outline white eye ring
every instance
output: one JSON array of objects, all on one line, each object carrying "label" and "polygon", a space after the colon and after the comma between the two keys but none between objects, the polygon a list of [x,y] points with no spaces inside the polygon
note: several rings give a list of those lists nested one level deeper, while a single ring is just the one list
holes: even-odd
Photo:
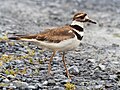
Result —
[{"label": "white eye ring", "polygon": [[89,17],[87,16],[85,16],[85,19],[89,19]]}]

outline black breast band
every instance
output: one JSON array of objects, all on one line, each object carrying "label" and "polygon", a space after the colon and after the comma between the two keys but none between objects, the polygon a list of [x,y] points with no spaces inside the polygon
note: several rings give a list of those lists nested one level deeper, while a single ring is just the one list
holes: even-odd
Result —
[{"label": "black breast band", "polygon": [[69,26],[79,31],[83,31],[83,28],[77,25],[71,25]]}]

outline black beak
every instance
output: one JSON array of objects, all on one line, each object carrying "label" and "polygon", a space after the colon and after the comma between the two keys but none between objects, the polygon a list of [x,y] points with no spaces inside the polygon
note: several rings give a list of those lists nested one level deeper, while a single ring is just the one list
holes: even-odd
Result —
[{"label": "black beak", "polygon": [[88,22],[95,24],[98,24],[96,22],[92,20],[87,16],[85,16],[85,21]]},{"label": "black beak", "polygon": [[94,24],[98,24],[96,22],[89,19],[86,19],[86,21]]}]

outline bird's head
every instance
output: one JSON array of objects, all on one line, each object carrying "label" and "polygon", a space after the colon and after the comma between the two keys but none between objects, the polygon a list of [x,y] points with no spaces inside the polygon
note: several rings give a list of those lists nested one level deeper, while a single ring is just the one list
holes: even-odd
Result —
[{"label": "bird's head", "polygon": [[85,23],[83,22],[89,22],[95,24],[96,24],[96,22],[90,19],[86,13],[80,12],[78,13],[76,13],[73,18],[73,21],[81,22]]}]

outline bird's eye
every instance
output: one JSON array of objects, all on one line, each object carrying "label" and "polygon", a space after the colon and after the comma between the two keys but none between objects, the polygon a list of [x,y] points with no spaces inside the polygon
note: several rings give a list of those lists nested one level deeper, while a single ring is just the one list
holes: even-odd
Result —
[{"label": "bird's eye", "polygon": [[84,16],[81,16],[78,18],[83,19],[84,19]]}]

